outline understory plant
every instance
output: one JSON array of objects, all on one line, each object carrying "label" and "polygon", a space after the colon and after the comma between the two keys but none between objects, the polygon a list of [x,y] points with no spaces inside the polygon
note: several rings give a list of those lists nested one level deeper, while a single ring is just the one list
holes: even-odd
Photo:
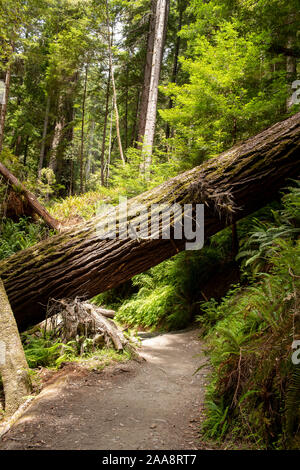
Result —
[{"label": "understory plant", "polygon": [[43,223],[33,223],[28,217],[24,217],[15,222],[10,219],[5,219],[0,226],[0,259],[6,258],[19,251],[27,248],[37,243],[49,235],[49,231]]},{"label": "understory plant", "polygon": [[[292,361],[293,349],[293,342],[300,339],[300,242],[297,236],[299,217],[299,185],[283,198],[284,207],[276,216],[273,226],[256,226],[250,235],[248,243],[251,248],[248,261],[243,264],[252,283],[242,286],[236,286],[218,303],[213,299],[201,304],[202,314],[197,318],[204,329],[208,343],[208,351],[213,367],[211,382],[206,395],[207,417],[202,429],[204,436],[220,440],[229,434],[233,438],[242,438],[258,448],[277,449],[299,448],[300,438],[300,364]],[[244,254],[239,257],[247,260],[243,246]]]}]

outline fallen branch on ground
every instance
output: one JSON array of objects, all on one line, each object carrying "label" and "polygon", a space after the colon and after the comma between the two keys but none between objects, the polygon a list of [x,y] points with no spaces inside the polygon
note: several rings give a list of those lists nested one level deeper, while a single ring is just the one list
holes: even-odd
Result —
[{"label": "fallen branch on ground", "polygon": [[83,348],[83,342],[87,339],[92,340],[93,348],[105,346],[109,347],[113,346],[117,351],[121,352],[126,348],[131,347],[125,336],[112,319],[107,317],[114,315],[114,311],[100,308],[87,302],[81,302],[77,297],[73,300],[68,299],[56,300],[50,299],[47,311],[47,319],[41,325],[47,332],[51,331],[65,343],[74,340]]}]

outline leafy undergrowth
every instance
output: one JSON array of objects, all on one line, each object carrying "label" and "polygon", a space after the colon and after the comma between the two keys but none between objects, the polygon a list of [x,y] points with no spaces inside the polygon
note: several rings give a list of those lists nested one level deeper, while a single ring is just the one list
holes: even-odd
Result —
[{"label": "leafy undergrowth", "polygon": [[[42,378],[45,374],[45,370],[54,374],[67,364],[77,364],[82,367],[92,370],[102,370],[106,367],[115,363],[128,361],[136,357],[131,348],[125,349],[121,352],[117,352],[113,347],[97,347],[93,346],[92,341],[86,338],[82,338],[81,348],[78,347],[78,342],[70,340],[67,344],[62,342],[49,333],[45,334],[43,330],[38,330],[33,333],[22,333],[22,341],[26,358],[28,363],[30,375],[34,393],[39,393],[42,385]],[[0,400],[1,398],[1,382],[0,384]]]},{"label": "leafy undergrowth", "polygon": [[[130,347],[125,347],[123,351],[117,351],[111,346],[97,346],[93,344],[93,340],[82,336],[76,341],[62,342],[54,333],[50,332],[45,333],[44,329],[38,328],[33,331],[25,332],[21,336],[23,346],[29,369],[29,374],[32,384],[34,394],[39,393],[42,387],[43,376],[49,373],[54,374],[66,365],[76,364],[89,370],[102,370],[106,367],[116,363],[122,363],[139,357],[134,348]],[[4,405],[4,397],[2,380],[0,376],[0,404]],[[131,332],[126,332],[128,339],[132,339]],[[137,339],[134,344],[138,344]]]},{"label": "leafy undergrowth", "polygon": [[88,338],[82,337],[80,344],[76,341],[63,342],[48,333],[46,334],[42,331],[38,331],[34,333],[23,333],[22,340],[24,349],[29,368],[34,369],[41,367],[59,368],[64,362],[80,362],[88,364],[91,361],[97,361],[99,368],[106,365],[112,361],[123,361],[131,358],[131,354],[130,349],[118,352],[111,347],[97,347],[93,345],[93,341]]},{"label": "leafy undergrowth", "polygon": [[137,276],[133,279],[133,287],[139,290],[135,293],[118,308],[116,318],[121,323],[131,326],[135,325],[153,329],[161,328],[168,330],[182,329],[190,324],[198,310],[199,290],[212,274],[213,270],[217,270],[222,264],[222,260],[219,256],[219,252],[211,247],[196,253],[185,252],[179,254],[174,258],[166,261],[144,273]]},{"label": "leafy undergrowth", "polygon": [[43,223],[33,223],[29,218],[25,217],[16,222],[9,219],[4,220],[0,228],[0,259],[4,259],[19,251],[27,248],[44,239],[52,233],[47,228]]},{"label": "leafy undergrowth", "polygon": [[69,196],[61,200],[53,201],[47,205],[47,208],[52,215],[59,220],[63,221],[67,221],[79,218],[80,219],[87,220],[93,217],[97,214],[97,209],[100,203],[105,202],[110,203],[114,200],[116,195],[114,191],[110,191],[104,188],[100,191],[92,191],[79,195]]},{"label": "leafy undergrowth", "polygon": [[275,215],[276,223],[255,228],[244,247],[244,266],[251,281],[249,286],[237,286],[230,291],[220,304],[213,299],[201,305],[203,313],[198,319],[208,342],[208,351],[213,367],[212,379],[207,392],[206,400],[207,418],[202,428],[203,437],[220,441],[227,440],[229,435],[232,440],[243,438],[252,447],[263,449],[299,449],[300,439],[300,366],[297,354],[292,348],[293,341],[300,341],[300,243],[295,229],[299,224],[300,217],[299,186],[284,198],[284,209]]}]

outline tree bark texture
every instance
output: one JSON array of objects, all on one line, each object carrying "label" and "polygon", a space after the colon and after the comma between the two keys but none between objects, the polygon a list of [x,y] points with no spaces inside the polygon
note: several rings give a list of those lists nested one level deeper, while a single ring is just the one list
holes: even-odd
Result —
[{"label": "tree bark texture", "polygon": [[[142,238],[128,238],[103,239],[99,234],[100,230],[107,222],[107,216],[100,215],[90,221],[42,242],[0,262],[0,273],[20,330],[44,320],[47,303],[50,298],[74,298],[78,296],[89,298],[116,286],[185,249],[185,240]],[[204,222],[205,238],[210,237],[225,227],[257,210],[275,197],[280,189],[287,183],[287,178],[298,178],[300,167],[299,151],[300,137],[300,112],[292,117],[269,128],[257,135],[199,166],[175,177],[155,188],[134,198],[128,202],[129,223],[134,222],[135,218],[134,204],[144,204],[149,208],[154,204],[205,204],[205,218]]]},{"label": "tree bark texture", "polygon": [[152,152],[154,141],[156,122],[157,111],[158,89],[161,68],[163,51],[164,39],[166,27],[168,7],[168,0],[157,0],[156,9],[156,16],[155,33],[152,58],[152,62],[150,78],[148,103],[147,110],[144,133],[144,137],[142,151],[144,159],[144,172],[148,174],[152,161]]},{"label": "tree bark texture", "polygon": [[0,278],[0,346],[1,350],[0,363],[0,375],[2,378],[5,397],[5,412],[9,415],[13,414],[23,402],[25,397],[30,394],[30,381],[28,373],[28,367],[19,334],[16,322],[7,297],[3,284]]}]

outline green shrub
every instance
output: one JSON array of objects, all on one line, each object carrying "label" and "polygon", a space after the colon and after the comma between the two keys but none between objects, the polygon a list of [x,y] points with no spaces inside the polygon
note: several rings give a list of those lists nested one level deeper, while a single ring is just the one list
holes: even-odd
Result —
[{"label": "green shrub", "polygon": [[283,205],[280,210],[270,210],[265,218],[252,218],[254,227],[244,233],[239,259],[243,259],[243,265],[251,285],[235,286],[219,303],[213,299],[201,304],[202,315],[197,318],[203,328],[208,342],[208,350],[213,367],[211,382],[206,395],[207,405],[207,418],[203,426],[204,435],[220,440],[228,431],[233,436],[243,437],[259,448],[298,448],[300,440],[300,372],[299,365],[294,365],[291,360],[293,339],[300,339],[299,309],[300,279],[300,242],[297,236],[299,232],[300,212],[300,186],[298,182],[282,199]]},{"label": "green shrub", "polygon": [[9,219],[4,220],[0,229],[0,259],[6,258],[19,251],[27,248],[44,239],[49,233],[49,232],[45,225],[41,223],[31,223],[28,218],[25,217],[16,222]]},{"label": "green shrub", "polygon": [[[278,239],[269,260],[272,265],[271,271],[261,275],[261,280],[252,286],[233,290],[219,305],[211,301],[201,307],[208,314],[207,325],[212,319],[216,324],[208,330],[207,336],[212,364],[214,369],[212,386],[208,395],[208,418],[203,430],[208,436],[221,437],[224,433],[224,429],[228,430],[238,426],[243,435],[267,448],[284,447],[290,446],[299,431],[300,407],[299,397],[300,389],[298,366],[291,363],[291,345],[295,335],[300,337],[300,329],[295,329],[295,319],[299,310],[300,276],[300,243]],[[227,410],[225,419],[217,425],[216,413],[220,418]],[[198,318],[203,323],[203,317]]]},{"label": "green shrub", "polygon": [[[219,235],[220,243],[214,247],[215,239],[202,250],[195,252],[183,252],[144,273],[134,277],[132,281],[133,288],[136,292],[129,298],[119,304],[116,318],[119,322],[127,324],[155,328],[159,326],[169,330],[185,328],[198,310],[199,298],[201,294],[201,286],[207,282],[222,263],[227,250],[226,245],[230,236],[230,231]],[[105,300],[102,295],[97,301]]]},{"label": "green shrub", "polygon": [[61,358],[66,358],[66,353],[72,352],[73,356],[75,352],[71,345],[66,345],[58,340],[54,340],[48,336],[46,337],[36,337],[32,335],[28,335],[24,334],[23,337],[23,343],[25,354],[28,364],[29,368],[46,367],[54,367],[58,365],[57,361],[61,362]]}]

